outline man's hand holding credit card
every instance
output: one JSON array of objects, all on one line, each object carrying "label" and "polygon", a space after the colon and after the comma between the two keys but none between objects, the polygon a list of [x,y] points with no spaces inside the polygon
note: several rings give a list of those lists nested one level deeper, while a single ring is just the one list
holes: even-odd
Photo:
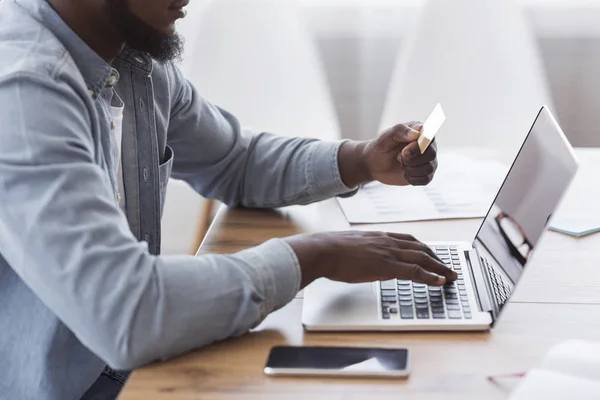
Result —
[{"label": "man's hand holding credit card", "polygon": [[350,187],[354,187],[367,181],[376,181],[388,185],[407,186],[405,185],[420,186],[429,184],[433,179],[437,166],[437,153],[435,143],[431,145],[437,132],[445,120],[444,113],[439,103],[424,123],[413,121],[405,123],[400,123],[384,131],[376,138],[370,141],[341,147],[338,159],[350,159],[343,154],[347,152],[360,154],[362,159],[360,165],[340,163],[340,169],[343,173],[346,168],[361,172],[362,181],[353,181],[343,182]]}]

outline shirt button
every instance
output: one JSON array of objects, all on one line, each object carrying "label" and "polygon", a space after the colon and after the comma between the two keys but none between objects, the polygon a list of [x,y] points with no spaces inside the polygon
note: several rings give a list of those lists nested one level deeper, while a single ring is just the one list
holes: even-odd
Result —
[{"label": "shirt button", "polygon": [[92,96],[93,96],[93,91],[92,90],[88,90],[89,95]]},{"label": "shirt button", "polygon": [[117,78],[113,75],[111,76],[110,76],[107,83],[108,83],[108,86],[112,86],[111,87],[115,85],[117,81]]},{"label": "shirt button", "polygon": [[114,130],[115,130],[117,126],[115,121],[111,121],[111,129]]}]

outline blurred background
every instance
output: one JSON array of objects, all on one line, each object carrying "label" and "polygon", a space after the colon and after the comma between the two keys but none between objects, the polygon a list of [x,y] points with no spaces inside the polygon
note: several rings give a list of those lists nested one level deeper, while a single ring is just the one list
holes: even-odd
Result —
[{"label": "blurred background", "polygon": [[[342,130],[349,138],[364,138],[377,128],[397,55],[406,44],[405,37],[407,22],[414,18],[425,1],[413,0],[379,1],[375,0],[305,0],[302,15],[310,34],[315,41],[329,80]],[[514,2],[521,8],[525,20],[534,38],[554,105],[554,111],[562,126],[574,146],[599,146],[600,140],[600,0],[522,0]],[[479,16],[474,12],[467,17],[474,20]],[[450,14],[446,16],[450,23],[456,17]],[[487,0],[473,0],[474,4]],[[500,4],[508,0],[494,0]],[[435,30],[435,25],[427,28]]]},{"label": "blurred background", "polygon": [[[191,0],[186,17],[178,27],[186,40],[186,55],[181,67],[204,97],[236,114],[244,125],[252,129],[292,136],[307,136],[325,139],[370,139],[394,123],[412,120],[424,120],[437,102],[442,102],[448,118],[438,141],[445,146],[503,146],[509,149],[518,147],[542,104],[549,105],[574,147],[600,146],[600,0],[208,0]],[[172,232],[165,236],[164,252],[185,252],[199,244],[205,228],[196,229],[195,243],[182,245],[184,232],[175,235],[178,206],[165,210],[165,227]],[[213,206],[210,212],[184,187],[175,182],[167,200],[180,205],[183,200],[206,216],[215,212]]]},{"label": "blurred background", "polygon": [[[275,0],[268,2],[261,0],[212,0],[192,0],[186,25],[201,25],[201,15],[211,19],[211,8],[230,8],[225,12],[217,13],[223,20],[215,22],[221,25],[223,30],[236,29],[232,22],[244,17],[250,8],[257,7],[257,22],[271,25],[274,34],[280,25],[283,30],[277,34],[286,36],[284,23],[276,20],[280,11],[292,12],[299,20],[309,40],[313,42],[319,63],[324,71],[343,137],[354,138],[370,138],[377,131],[392,76],[399,54],[406,46],[411,24],[425,4],[425,0]],[[520,9],[533,38],[543,66],[543,72],[554,103],[554,110],[571,141],[577,146],[594,146],[600,144],[598,129],[600,115],[597,111],[600,98],[600,0],[514,0],[514,4]],[[464,21],[467,12],[467,20],[475,21],[482,16],[468,8],[482,9],[476,3],[486,3],[493,8],[498,6],[491,3],[509,3],[509,0],[474,0],[467,2],[456,0],[455,14],[448,14],[443,22],[451,24],[453,20]],[[207,40],[219,42],[218,30],[212,37],[194,37],[187,29],[185,35],[188,40],[188,49],[193,49],[193,42]],[[302,79],[303,70],[299,67],[286,73],[294,79]],[[221,51],[236,52],[242,50],[229,41]],[[251,44],[252,31],[245,33],[244,45]],[[252,75],[245,74],[244,78],[255,79]],[[269,13],[264,8],[277,9]],[[428,26],[434,32],[437,26]],[[276,53],[282,49],[271,48]],[[255,43],[256,48],[263,46],[259,43]],[[187,61],[192,57],[189,50]]]}]

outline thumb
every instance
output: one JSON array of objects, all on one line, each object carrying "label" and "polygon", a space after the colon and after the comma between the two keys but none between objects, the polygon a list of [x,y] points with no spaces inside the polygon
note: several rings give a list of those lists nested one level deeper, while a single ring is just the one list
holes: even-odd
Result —
[{"label": "thumb", "polygon": [[381,151],[388,152],[399,148],[416,141],[420,137],[420,132],[404,124],[399,124],[383,132],[377,140],[377,146]]}]

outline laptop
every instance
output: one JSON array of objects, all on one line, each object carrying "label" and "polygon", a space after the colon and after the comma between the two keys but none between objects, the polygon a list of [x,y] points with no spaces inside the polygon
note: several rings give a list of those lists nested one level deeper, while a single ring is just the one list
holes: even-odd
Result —
[{"label": "laptop", "polygon": [[302,323],[307,331],[426,331],[463,330],[474,331],[487,330],[493,327],[514,291],[525,268],[540,242],[552,215],[578,169],[578,163],[571,145],[548,108],[544,106],[539,112],[472,243],[449,241],[428,244],[449,268],[455,269],[459,277],[457,281],[442,287],[434,287],[402,280],[391,280],[372,283],[348,284],[321,278],[305,288],[302,316]]}]

